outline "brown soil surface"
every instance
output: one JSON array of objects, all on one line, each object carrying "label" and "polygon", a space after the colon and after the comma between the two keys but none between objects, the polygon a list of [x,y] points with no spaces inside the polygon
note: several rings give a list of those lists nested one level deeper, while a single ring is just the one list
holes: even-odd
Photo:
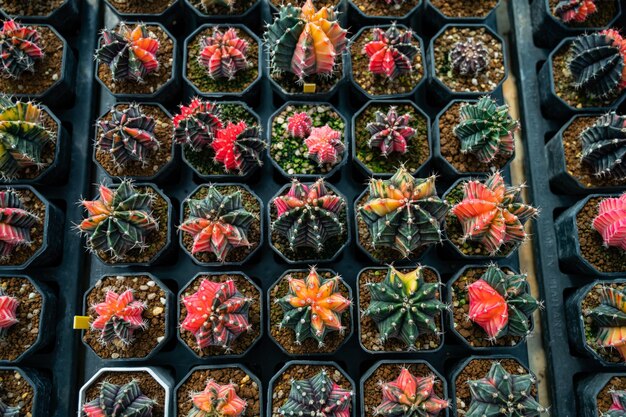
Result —
[{"label": "brown soil surface", "polygon": [[19,195],[25,209],[38,217],[41,221],[33,226],[30,231],[30,236],[32,243],[28,245],[20,245],[13,249],[11,255],[0,259],[0,265],[21,265],[31,258],[43,245],[44,233],[44,228],[46,213],[46,206],[35,194],[28,190],[23,189],[19,189],[15,192]]},{"label": "brown soil surface", "polygon": [[430,3],[440,11],[444,15],[448,17],[457,17],[461,18],[474,17],[485,17],[491,10],[497,6],[499,0],[469,0],[471,1],[463,0],[430,0]]},{"label": "brown soil surface", "polygon": [[43,301],[42,296],[32,284],[27,279],[16,277],[2,277],[0,280],[0,285],[7,295],[16,298],[19,302],[16,312],[17,323],[9,328],[6,338],[0,340],[0,360],[14,360],[33,345],[39,337],[40,325],[42,314]]},{"label": "brown soil surface", "polygon": [[584,318],[584,325],[585,339],[587,346],[593,350],[603,359],[608,362],[618,364],[623,364],[624,360],[616,349],[608,347],[599,346],[596,342],[596,326],[594,326],[592,319],[588,315],[592,310],[601,304],[600,290],[604,285],[608,285],[613,288],[622,291],[626,290],[626,284],[620,283],[608,283],[606,284],[596,284],[585,296],[581,302],[581,308]]},{"label": "brown soil surface", "polygon": [[12,16],[48,16],[60,6],[66,2],[66,0],[31,0],[27,1],[21,0],[0,0],[0,8],[8,14]]},{"label": "brown soil surface", "polygon": [[[574,28],[601,28],[607,26],[615,16],[617,12],[617,1],[602,0],[598,2],[595,2],[598,10],[594,13],[588,16],[588,18],[583,22],[577,22],[573,21],[567,22],[561,22],[566,26]],[[549,0],[550,11],[552,12],[560,0]]]},{"label": "brown soil surface", "polygon": [[352,3],[363,13],[367,16],[381,16],[402,17],[406,15],[420,4],[421,4],[421,0],[404,1],[399,7],[393,3],[388,5],[386,1],[372,0],[352,0]]},{"label": "brown soil surface", "polygon": [[18,406],[20,407],[19,417],[32,417],[33,402],[35,394],[34,388],[24,379],[20,373],[15,371],[4,370],[0,372],[0,400],[5,404],[13,407]]},{"label": "brown soil surface", "polygon": [[109,4],[119,12],[117,13],[126,14],[146,14],[157,15],[165,11],[165,10],[177,0],[148,0],[140,1],[118,0],[109,0]]},{"label": "brown soil surface", "polygon": [[[194,7],[202,14],[211,16],[234,15],[240,15],[245,13],[254,4],[259,0],[237,0],[233,1],[232,9],[227,6],[218,4],[218,2],[203,0],[189,0],[189,3]],[[203,6],[205,2],[208,6]]]},{"label": "brown soil surface", "polygon": [[[344,73],[342,54],[337,54],[335,65],[333,72],[330,76],[326,75],[320,75],[314,74],[304,78],[304,83],[309,83],[316,84],[316,92],[314,93],[305,93],[314,98],[316,93],[326,93],[332,89],[343,77]],[[291,94],[303,94],[303,83],[292,72],[275,73],[270,70],[270,76],[282,89]]]},{"label": "brown soil surface", "polygon": [[613,377],[605,386],[600,392],[597,397],[597,408],[599,413],[604,413],[608,411],[612,404],[611,391],[626,390],[626,378],[622,377]]}]

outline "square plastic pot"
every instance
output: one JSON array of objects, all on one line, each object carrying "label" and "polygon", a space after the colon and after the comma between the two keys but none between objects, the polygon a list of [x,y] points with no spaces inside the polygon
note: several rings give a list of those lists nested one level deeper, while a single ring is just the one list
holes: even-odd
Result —
[{"label": "square plastic pot", "polygon": [[496,10],[500,5],[501,1],[498,1],[497,5],[489,12],[485,16],[477,17],[452,17],[444,15],[439,9],[432,4],[431,0],[424,0],[425,4],[424,21],[427,27],[435,31],[445,25],[454,24],[463,25],[467,23],[486,25],[494,31],[496,31]]},{"label": "square plastic pot", "polygon": [[128,13],[120,12],[113,4],[116,0],[104,0],[109,9],[119,18],[119,20],[125,21],[129,20],[134,21],[153,21],[161,24],[171,30],[178,19],[181,20],[183,12],[182,0],[173,0],[171,4],[166,9],[161,12],[156,14],[152,13]]},{"label": "square plastic pot", "polygon": [[242,24],[254,31],[257,32],[261,29],[263,23],[261,18],[263,2],[260,0],[256,0],[246,11],[241,14],[223,15],[210,15],[206,14],[191,4],[190,0],[178,0],[183,2],[185,13],[185,21],[188,22],[188,27],[196,27],[205,23],[230,23],[230,22]]},{"label": "square plastic pot", "polygon": [[81,0],[66,0],[49,14],[44,16],[20,15],[11,15],[2,8],[1,13],[7,18],[12,18],[24,23],[47,24],[56,28],[64,34],[70,34],[75,31],[78,24],[78,18],[80,10],[80,6]]},{"label": "square plastic pot", "polygon": [[626,373],[594,373],[582,379],[578,382],[576,387],[578,402],[577,410],[579,413],[580,417],[601,417],[606,415],[598,411],[597,397],[604,388],[614,378],[619,378],[626,379]]},{"label": "square plastic pot", "polygon": [[353,0],[346,0],[348,4],[348,13],[349,27],[358,28],[370,25],[384,25],[394,21],[404,25],[410,26],[419,27],[419,20],[424,9],[426,0],[416,0],[412,2],[414,5],[409,11],[402,15],[394,14],[392,3],[388,6],[390,10],[390,14],[382,16],[372,15],[364,13],[354,2]]},{"label": "square plastic pot", "polygon": [[38,371],[34,369],[9,366],[0,367],[0,371],[18,372],[23,380],[24,380],[32,387],[34,394],[32,401],[31,413],[27,415],[34,417],[47,417],[51,415],[50,399],[51,397],[51,382],[48,378]]}]

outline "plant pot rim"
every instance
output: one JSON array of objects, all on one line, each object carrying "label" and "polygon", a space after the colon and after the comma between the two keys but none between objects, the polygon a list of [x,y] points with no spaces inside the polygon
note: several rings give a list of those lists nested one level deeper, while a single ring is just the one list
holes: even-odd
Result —
[{"label": "plant pot rim", "polygon": [[171,4],[166,7],[162,12],[157,14],[151,13],[124,13],[119,11],[111,2],[111,0],[104,0],[107,6],[111,9],[113,13],[121,19],[140,19],[146,17],[153,19],[158,19],[168,14],[182,3],[178,0],[172,0]]},{"label": "plant pot rim", "polygon": [[422,5],[427,0],[417,0],[415,4],[408,12],[403,15],[396,15],[392,14],[386,15],[372,15],[364,13],[354,2],[354,0],[347,0],[348,5],[354,9],[354,13],[356,13],[360,19],[365,19],[372,20],[378,22],[382,24],[388,23],[389,19],[403,21],[409,19]]},{"label": "plant pot rim", "polygon": [[443,19],[446,21],[458,21],[462,23],[470,23],[481,24],[488,20],[495,12],[502,2],[502,0],[498,0],[497,4],[484,16],[480,17],[479,16],[461,17],[456,17],[444,15],[437,7],[433,5],[431,0],[426,1],[431,7],[431,9],[437,13],[441,19]]},{"label": "plant pot rim", "polygon": [[50,390],[48,386],[38,386],[37,381],[43,382],[47,382],[48,380],[40,374],[38,370],[27,366],[25,367],[14,365],[0,365],[0,371],[17,372],[28,384],[33,391],[33,398],[31,410],[33,417],[42,417],[37,414],[37,409],[42,406],[37,404],[50,402]]},{"label": "plant pot rim", "polygon": [[[450,393],[452,394],[450,398],[456,401],[456,380],[459,375],[471,361],[475,360],[484,361],[498,362],[502,360],[513,360],[519,364],[527,373],[535,377],[535,375],[521,359],[509,353],[498,353],[483,355],[478,355],[474,353],[468,357],[463,358],[455,363],[449,373],[450,377],[449,378]],[[456,402],[451,402],[456,412]]]},{"label": "plant pot rim", "polygon": [[185,221],[185,207],[189,198],[204,188],[216,187],[220,188],[232,186],[242,188],[253,196],[259,204],[259,225],[260,233],[258,245],[243,259],[239,261],[225,262],[218,261],[204,262],[197,259],[186,247],[183,242],[183,233],[178,231],[180,246],[183,250],[192,260],[196,264],[202,266],[241,266],[251,259],[263,245],[265,230],[265,224],[263,212],[264,210],[264,202],[247,184],[243,183],[226,182],[222,183],[207,183],[201,184],[194,188],[185,198],[181,200],[180,209],[181,222]]},{"label": "plant pot rim", "polygon": [[189,0],[183,0],[184,4],[190,12],[198,18],[209,18],[213,19],[220,18],[236,19],[238,18],[243,21],[260,2],[261,4],[261,0],[255,0],[248,8],[244,13],[238,14],[214,15],[206,14],[202,12],[197,8],[191,4]]},{"label": "plant pot rim", "polygon": [[610,28],[614,26],[618,21],[621,16],[622,12],[621,1],[617,0],[614,0],[617,5],[616,13],[612,20],[607,24],[603,26],[589,27],[571,27],[566,25],[563,21],[559,19],[553,14],[549,4],[548,0],[541,0],[545,5],[545,15],[564,31],[567,31],[573,34],[577,34],[581,35],[593,31],[597,31]]}]

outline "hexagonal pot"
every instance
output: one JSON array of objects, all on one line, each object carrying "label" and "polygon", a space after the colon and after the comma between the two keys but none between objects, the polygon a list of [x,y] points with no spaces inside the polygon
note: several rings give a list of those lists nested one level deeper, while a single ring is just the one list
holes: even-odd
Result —
[{"label": "hexagonal pot", "polygon": [[[410,105],[424,120],[426,125],[426,129],[428,152],[428,156],[423,163],[418,166],[417,169],[410,171],[412,175],[417,176],[419,172],[424,172],[431,162],[433,154],[433,150],[431,145],[430,124],[430,119],[412,100],[396,100],[390,101],[376,100],[372,100],[367,102],[364,106],[355,113],[351,121],[351,152],[352,164],[357,167],[364,177],[369,178],[375,177],[378,178],[390,178],[395,172],[374,173],[357,155],[357,132],[356,130],[358,118],[371,106],[402,105]],[[395,167],[399,166],[402,161],[399,160],[394,162]],[[378,158],[383,158],[381,154],[377,154]],[[418,129],[421,123],[417,123]],[[411,153],[408,149],[407,154]],[[392,152],[391,156],[395,155]]]},{"label": "hexagonal pot", "polygon": [[[35,417],[44,417],[49,416],[52,411],[50,406],[51,386],[51,382],[45,375],[34,369],[9,366],[0,367],[0,372],[14,372],[19,374],[21,379],[27,382],[33,393],[31,402],[32,406],[29,414],[23,414]],[[9,390],[9,384],[2,384],[5,390]],[[22,409],[21,411],[26,411]]]},{"label": "hexagonal pot", "polygon": [[438,8],[433,5],[431,0],[425,0],[426,2],[424,21],[427,22],[428,26],[432,28],[437,29],[444,25],[452,23],[457,24],[473,23],[474,24],[483,24],[495,31],[496,29],[496,10],[500,5],[501,1],[498,1],[497,5],[484,16],[480,17],[475,16],[471,17],[452,17],[444,15]]},{"label": "hexagonal pot", "polygon": [[[576,391],[578,400],[577,409],[581,417],[602,417],[607,410],[598,410],[598,396],[607,394],[614,389],[616,379],[620,381],[621,390],[626,383],[626,373],[616,373],[593,373],[578,381]],[[608,392],[605,393],[605,388],[608,388]]]},{"label": "hexagonal pot", "polygon": [[[85,340],[87,330],[82,331],[82,342],[84,346],[95,354],[101,361],[112,363],[147,361],[154,357],[168,341],[171,335],[169,330],[172,326],[172,313],[175,301],[172,293],[164,283],[150,273],[125,273],[120,275],[112,274],[104,275],[84,293],[83,300],[83,312],[87,317],[94,303],[89,302],[91,293],[100,289],[102,293],[97,295],[97,302],[103,302],[105,291],[108,287],[102,288],[102,281],[108,278],[115,279],[120,276],[126,278],[121,282],[125,282],[135,277],[139,278],[144,277],[150,280],[145,284],[141,284],[150,287],[149,282],[155,283],[157,288],[164,292],[165,305],[160,299],[155,297],[154,301],[135,298],[134,300],[146,302],[146,309],[143,314],[145,315],[149,309],[153,309],[159,306],[164,306],[164,330],[163,334],[149,353],[141,357],[104,357],[94,350],[92,344]],[[143,333],[149,331],[149,328],[136,331],[133,343],[140,344],[148,344],[152,340],[135,340]],[[117,291],[119,296],[123,290],[121,286]],[[100,340],[94,338],[95,343],[101,344]],[[135,295],[137,292],[138,288],[133,288]],[[119,355],[119,352],[116,350],[111,352]],[[123,288],[132,288],[131,286],[123,286]],[[96,332],[90,329],[89,332]],[[133,351],[132,347],[129,351]]]},{"label": "hexagonal pot", "polygon": [[[279,196],[287,192],[290,187],[290,184],[285,185],[269,200],[268,207],[265,213],[266,221],[268,225],[269,233],[269,245],[282,260],[289,264],[311,264],[335,262],[343,252],[345,248],[349,246],[351,242],[351,223],[349,220],[349,207],[345,196],[341,193],[332,185],[328,183],[325,183],[326,187],[332,191],[336,195],[340,196],[345,202],[345,232],[346,236],[344,241],[338,248],[332,256],[325,258],[318,258],[296,259],[291,258],[281,252],[274,244],[271,231],[272,228],[271,213],[275,208],[273,202]],[[312,249],[310,252],[315,253]],[[320,256],[316,254],[312,256]]]},{"label": "hexagonal pot", "polygon": [[390,14],[386,15],[372,15],[364,13],[353,0],[348,0],[348,15],[351,27],[357,28],[362,27],[367,25],[378,24],[382,25],[387,24],[391,21],[396,21],[403,24],[410,25],[419,20],[419,18],[424,8],[425,1],[419,0],[412,2],[412,6],[409,10],[402,14],[396,14],[392,9],[393,6],[389,6],[390,10]]},{"label": "hexagonal pot", "polygon": [[[248,346],[243,348],[239,353],[227,353],[200,355],[181,337],[182,327],[178,324],[177,338],[180,343],[194,354],[198,358],[210,361],[218,359],[235,359],[244,357],[259,341],[263,335],[264,331],[265,322],[264,318],[265,310],[264,302],[261,289],[249,276],[242,272],[236,271],[224,271],[222,272],[201,272],[197,274],[185,285],[180,290],[177,297],[178,301],[177,317],[178,323],[182,322],[182,300],[190,286],[197,280],[201,278],[206,278],[210,279],[213,276],[238,276],[254,289],[258,294],[258,299],[259,313],[258,317],[250,321],[258,322],[257,326],[259,330],[258,334],[252,341],[248,342]],[[244,337],[243,333],[239,338]],[[237,343],[237,339],[232,343]]]},{"label": "hexagonal pot", "polygon": [[262,9],[262,1],[258,0],[255,0],[246,11],[240,14],[212,15],[206,14],[191,4],[191,0],[182,0],[185,8],[185,18],[189,23],[189,27],[196,27],[204,23],[225,23],[234,22],[243,24],[252,29],[258,31],[262,25],[262,20],[260,17]]},{"label": "hexagonal pot", "polygon": [[[283,105],[268,118],[268,123],[266,128],[268,145],[267,150],[267,156],[276,170],[285,178],[290,179],[296,178],[302,181],[314,181],[321,177],[326,179],[334,176],[346,163],[350,152],[349,147],[348,133],[349,133],[347,120],[338,109],[329,103],[317,102],[290,101]],[[273,126],[275,118],[279,116],[288,106],[306,106],[311,107],[320,106],[327,107],[338,115],[344,123],[344,128],[343,132],[345,149],[341,160],[325,174],[299,174],[297,173],[291,174],[285,171],[276,161],[272,156],[272,148]],[[316,162],[311,161],[313,165]]]},{"label": "hexagonal pot", "polygon": [[[157,171],[149,175],[128,175],[123,172],[119,174],[112,174],[98,159],[97,155],[99,147],[97,141],[102,130],[97,123],[111,112],[109,109],[98,117],[94,127],[94,136],[96,143],[93,147],[92,154],[92,160],[94,164],[100,167],[111,180],[118,182],[123,178],[133,179],[133,181],[160,182],[164,179],[170,176],[175,167],[174,159],[175,155],[175,151],[174,140],[172,139],[171,130],[168,133],[167,138],[157,138],[161,143],[166,139],[172,141],[169,147],[170,151],[169,160],[163,164]],[[166,121],[171,125],[172,116],[160,103],[147,102],[145,103],[141,102],[139,107],[152,107],[161,112]],[[112,107],[125,106],[127,107],[132,103],[128,102],[118,102]],[[142,165],[140,163],[132,160],[129,164],[134,167]],[[154,164],[149,158],[145,166],[153,166]]]},{"label": "hexagonal pot", "polygon": [[121,20],[146,21],[154,21],[159,23],[168,28],[172,28],[176,20],[182,19],[183,9],[182,0],[172,0],[170,5],[166,7],[166,9],[159,13],[132,13],[120,12],[113,4],[116,0],[104,0],[109,9]]},{"label": "hexagonal pot", "polygon": [[256,247],[251,250],[241,261],[227,261],[221,262],[216,260],[214,261],[202,261],[196,258],[185,245],[183,239],[184,234],[180,231],[179,236],[179,243],[184,252],[197,264],[203,266],[218,266],[231,265],[235,266],[242,265],[249,261],[258,251],[263,244],[264,234],[265,234],[264,207],[263,201],[245,184],[233,183],[221,183],[217,184],[206,184],[200,185],[193,190],[181,203],[180,209],[181,223],[185,221],[186,217],[185,211],[187,202],[189,199],[204,188],[213,187],[221,188],[231,186],[246,190],[254,198],[255,198],[259,205],[259,241]]},{"label": "hexagonal pot", "polygon": [[[272,310],[276,308],[278,312],[282,312],[281,307],[274,302],[275,297],[273,295],[274,289],[284,281],[287,276],[296,273],[308,274],[309,269],[288,269],[270,286],[266,294],[266,304],[270,309],[270,313],[268,317],[268,334],[271,339],[280,349],[286,355],[292,357],[331,356],[332,356],[351,338],[354,332],[353,304],[348,310],[344,311],[342,317],[342,323],[344,322],[344,318],[347,317],[349,322],[349,330],[345,332],[342,340],[332,350],[326,351],[320,351],[314,339],[307,339],[299,347],[294,341],[294,348],[300,351],[290,351],[277,340],[272,333],[273,329],[277,327],[279,323],[272,323]],[[353,291],[349,284],[340,277],[340,282],[347,291],[347,298],[353,300]],[[336,272],[331,269],[323,268],[317,269],[318,273],[323,274],[327,273],[333,276],[339,276]],[[327,334],[324,341],[326,344],[330,338],[339,334],[336,330]],[[294,330],[287,327],[286,331],[289,335],[293,335]],[[307,346],[309,340],[313,346]],[[334,345],[332,342],[328,345]]]},{"label": "hexagonal pot", "polygon": [[12,18],[21,22],[25,23],[48,24],[57,28],[62,32],[69,33],[76,28],[79,12],[79,6],[81,2],[78,0],[64,0],[63,3],[47,15],[16,15],[8,13],[4,9],[0,10],[1,14],[7,18]]}]

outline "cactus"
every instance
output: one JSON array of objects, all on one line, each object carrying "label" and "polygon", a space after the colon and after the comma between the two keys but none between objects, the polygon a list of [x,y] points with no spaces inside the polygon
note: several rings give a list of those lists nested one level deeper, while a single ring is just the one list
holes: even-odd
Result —
[{"label": "cactus", "polygon": [[0,340],[6,339],[9,329],[13,326],[18,323],[16,316],[16,311],[19,304],[19,300],[17,298],[7,295],[4,289],[0,287]]},{"label": "cactus", "polygon": [[105,381],[100,384],[100,391],[98,396],[93,400],[83,405],[82,412],[87,417],[152,417],[153,411],[156,401],[143,394],[137,380],[133,380],[123,385],[118,385]]},{"label": "cactus", "polygon": [[391,80],[413,71],[413,60],[419,52],[419,48],[415,43],[413,39],[413,32],[410,30],[399,30],[394,22],[385,32],[380,28],[373,28],[373,40],[369,42],[364,46],[363,51],[369,58],[369,63],[368,70],[374,74],[384,76]]},{"label": "cactus", "polygon": [[116,189],[111,189],[102,184],[99,188],[100,195],[97,199],[92,201],[84,200],[80,202],[88,212],[88,216],[77,226],[78,230],[88,236],[88,243],[90,250],[107,252],[115,259],[121,259],[132,249],[138,248],[142,250],[146,248],[146,241],[149,235],[158,228],[158,223],[152,214],[151,209],[154,197],[151,193],[137,191],[130,180],[124,179]]},{"label": "cactus", "polygon": [[236,392],[237,385],[231,383],[223,385],[219,384],[214,379],[209,379],[205,388],[202,392],[192,393],[191,398],[192,399],[193,407],[189,412],[186,417],[239,417],[244,415],[247,407],[247,402],[238,396]]},{"label": "cactus", "polygon": [[223,262],[233,248],[248,247],[252,245],[248,240],[247,235],[251,225],[255,219],[255,215],[247,211],[242,204],[242,196],[240,190],[228,195],[222,195],[216,187],[210,186],[206,196],[201,199],[191,199],[186,202],[190,212],[188,217],[180,226],[180,230],[193,236],[192,254],[203,252],[213,253],[219,261]]},{"label": "cactus", "polygon": [[354,394],[353,392],[343,388],[332,380],[328,375],[324,368],[317,374],[310,378],[303,380],[292,380],[289,395],[286,401],[279,409],[278,413],[283,416],[308,416],[331,417],[350,417],[351,413],[351,399]]},{"label": "cactus", "polygon": [[473,37],[469,37],[462,41],[456,42],[449,53],[449,59],[451,67],[455,73],[464,76],[474,76],[482,72],[486,69],[490,61],[489,52],[483,41],[475,41]]},{"label": "cactus", "polygon": [[592,223],[593,229],[600,233],[605,247],[616,247],[626,251],[626,238],[622,233],[626,228],[624,220],[626,217],[626,193],[616,198],[605,198],[598,204],[598,214],[594,219]]},{"label": "cactus", "polygon": [[371,302],[367,309],[363,312],[363,316],[370,317],[375,321],[382,344],[392,337],[401,340],[407,345],[408,350],[415,350],[415,343],[419,336],[426,333],[438,333],[436,315],[446,309],[446,305],[438,299],[438,283],[426,283],[423,274],[424,267],[420,266],[410,272],[402,273],[390,265],[385,278],[382,282],[367,284],[371,295]]},{"label": "cactus", "polygon": [[626,301],[624,292],[618,289],[603,285],[600,289],[600,304],[589,312],[586,312],[592,324],[596,331],[595,340],[598,346],[605,348],[609,347],[617,350],[625,362],[626,360]]},{"label": "cactus", "polygon": [[5,20],[0,33],[0,58],[2,65],[2,71],[6,77],[18,78],[25,72],[34,73],[34,69],[35,61],[43,59],[44,53],[39,32],[31,26],[24,26],[13,20]]},{"label": "cactus", "polygon": [[192,151],[201,151],[209,147],[213,141],[216,134],[217,130],[222,128],[223,124],[220,118],[220,108],[217,104],[197,98],[193,98],[188,106],[180,105],[180,114],[173,117],[174,131],[174,138],[177,143],[189,146]]},{"label": "cactus", "polygon": [[389,180],[377,179],[372,179],[369,184],[369,195],[366,201],[357,209],[370,232],[373,246],[389,247],[399,252],[403,257],[407,257],[418,248],[440,242],[442,236],[441,225],[448,210],[448,204],[436,195],[435,180],[434,176],[425,179],[413,177],[402,165]]},{"label": "cactus", "polygon": [[126,109],[122,110],[113,107],[110,112],[110,120],[99,120],[98,125],[102,131],[97,141],[99,148],[103,151],[110,152],[115,163],[122,166],[131,161],[136,161],[146,165],[149,156],[158,150],[160,144],[154,133],[154,129],[156,124],[153,118],[143,113],[139,105],[134,103],[129,105]]},{"label": "cactus", "polygon": [[612,403],[608,411],[602,414],[601,417],[626,417],[626,391],[622,390],[617,390],[615,391],[610,391]]},{"label": "cactus", "polygon": [[279,13],[272,24],[268,26],[265,35],[265,40],[268,46],[270,59],[270,67],[273,72],[291,72],[301,81],[310,76],[315,75],[330,76],[335,68],[337,60],[345,49],[347,42],[346,36],[347,31],[339,26],[333,7],[326,7],[316,10],[311,0],[307,0],[302,7],[295,7],[290,4],[281,7]]},{"label": "cactus", "polygon": [[212,36],[203,38],[200,43],[201,49],[198,59],[199,63],[206,68],[209,76],[214,79],[225,78],[232,80],[238,71],[245,70],[248,66],[247,55],[248,43],[246,40],[239,38],[236,29],[230,28],[223,33],[217,28],[215,28]]},{"label": "cactus", "polygon": [[234,341],[242,334],[251,330],[248,314],[249,308],[253,300],[242,295],[239,291],[234,281],[230,279],[224,282],[213,282],[203,278],[198,291],[181,299],[187,311],[187,315],[181,324],[181,328],[194,334],[199,350],[212,346],[217,346],[229,351]]},{"label": "cactus", "polygon": [[40,223],[41,219],[36,215],[27,210],[24,206],[19,195],[14,191],[6,189],[0,192],[0,258],[9,258],[16,248],[21,245],[29,245],[31,242],[30,229]]},{"label": "cactus", "polygon": [[21,408],[18,404],[18,406],[10,406],[6,404],[1,400],[0,401],[0,417],[19,417]]},{"label": "cactus", "polygon": [[382,394],[383,398],[381,404],[374,409],[374,415],[378,415],[386,417],[437,417],[441,411],[448,408],[449,404],[447,400],[440,399],[434,391],[435,380],[435,376],[419,377],[412,375],[408,369],[403,367],[399,375],[394,381],[382,383]]},{"label": "cactus", "polygon": [[408,124],[412,116],[408,113],[402,115],[398,115],[396,106],[390,106],[386,114],[380,111],[376,111],[375,116],[375,121],[367,123],[366,128],[371,136],[368,142],[370,148],[378,147],[385,158],[394,152],[404,154],[407,150],[407,142],[416,135],[417,131]]},{"label": "cactus", "polygon": [[464,235],[462,240],[470,240],[480,243],[492,256],[498,253],[503,245],[509,243],[521,243],[528,237],[524,229],[524,224],[527,220],[536,216],[538,212],[536,208],[523,203],[520,195],[522,187],[507,187],[500,172],[496,172],[482,182],[475,180],[468,180],[463,185],[463,200],[451,208],[451,212],[461,224]]},{"label": "cactus", "polygon": [[312,120],[306,112],[301,112],[299,113],[295,113],[288,118],[288,124],[287,128],[289,136],[296,138],[304,138],[308,137],[311,132],[312,126]]},{"label": "cactus", "polygon": [[322,178],[311,184],[304,184],[294,179],[287,194],[276,197],[273,201],[277,214],[271,226],[272,230],[285,237],[292,251],[303,248],[311,248],[319,253],[323,250],[326,242],[342,234],[346,227],[344,221],[339,217],[346,204],[345,199],[328,191],[325,183]]},{"label": "cactus", "polygon": [[111,343],[116,339],[125,345],[129,345],[133,341],[134,331],[147,328],[147,323],[142,316],[146,307],[145,303],[134,299],[133,291],[129,289],[120,294],[112,290],[107,290],[104,301],[93,306],[92,307],[98,317],[91,324],[92,329],[100,332],[100,341],[105,345]]},{"label": "cactus", "polygon": [[223,128],[217,130],[213,141],[211,145],[215,153],[215,160],[223,165],[226,172],[236,171],[241,175],[246,175],[254,168],[262,165],[262,153],[267,144],[260,137],[260,132],[257,126],[248,126],[243,120],[235,124],[230,122]]},{"label": "cactus", "polygon": [[589,16],[597,11],[597,8],[595,4],[595,0],[560,0],[553,10],[554,15],[564,22],[585,22]]},{"label": "cactus", "polygon": [[622,179],[626,177],[626,116],[617,115],[615,112],[610,112],[598,118],[593,126],[589,127],[580,134],[580,140],[582,147],[582,162],[586,164],[592,168],[594,175],[601,177],[605,176]]},{"label": "cactus", "polygon": [[460,141],[462,153],[472,153],[481,163],[489,163],[499,156],[510,158],[514,153],[515,143],[513,135],[515,131],[519,129],[519,122],[512,119],[508,112],[508,105],[498,106],[494,99],[484,96],[474,104],[463,103],[459,110],[460,122],[454,129],[454,133]]},{"label": "cactus", "polygon": [[342,133],[332,128],[327,124],[319,128],[316,127],[311,130],[310,134],[305,140],[305,144],[307,148],[307,157],[318,163],[320,166],[326,164],[335,165],[341,161],[345,148],[342,138]]}]

